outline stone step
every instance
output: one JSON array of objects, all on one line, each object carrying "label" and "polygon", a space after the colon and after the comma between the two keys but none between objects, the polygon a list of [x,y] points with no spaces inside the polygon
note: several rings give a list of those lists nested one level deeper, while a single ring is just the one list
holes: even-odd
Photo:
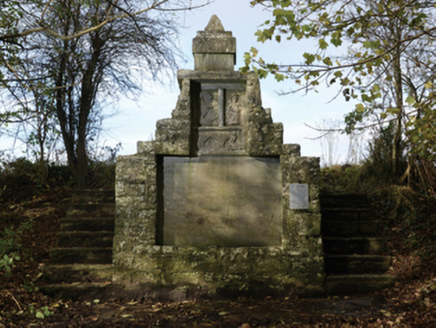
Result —
[{"label": "stone step", "polygon": [[43,266],[43,278],[46,283],[66,283],[83,282],[87,283],[94,282],[106,282],[111,281],[112,278],[113,268],[111,264],[61,264],[53,265]]},{"label": "stone step", "polygon": [[378,255],[383,254],[384,248],[384,243],[383,239],[379,238],[368,238],[360,237],[354,238],[323,238],[323,242],[324,252],[329,255],[350,255],[354,254],[369,255]]},{"label": "stone step", "polygon": [[114,231],[115,221],[113,217],[69,217],[61,219],[61,225],[60,230],[63,231]]},{"label": "stone step", "polygon": [[322,194],[320,197],[321,208],[339,208],[343,207],[348,208],[364,208],[368,207],[369,202],[366,195],[354,194],[332,195],[326,194]]},{"label": "stone step", "polygon": [[327,276],[325,283],[325,288],[326,292],[330,295],[349,295],[366,293],[374,291],[381,290],[392,287],[396,281],[397,277],[393,275],[383,275],[366,274],[362,275],[333,275]]},{"label": "stone step", "polygon": [[112,264],[112,248],[90,248],[78,247],[76,248],[54,248],[50,250],[51,263],[56,264],[73,264],[77,263],[88,264]]},{"label": "stone step", "polygon": [[372,220],[373,218],[372,212],[368,209],[358,208],[324,208],[321,212],[323,220],[342,220],[347,221]]},{"label": "stone step", "polygon": [[67,247],[112,247],[113,243],[113,239],[114,233],[110,231],[65,231],[57,233],[57,246],[62,248]]},{"label": "stone step", "polygon": [[66,215],[68,217],[115,217],[115,204],[111,203],[87,204],[79,203],[81,204],[71,204],[69,209],[67,210]]},{"label": "stone step", "polygon": [[105,300],[113,296],[114,294],[112,285],[105,282],[100,283],[70,283],[54,284],[50,284],[39,286],[41,291],[45,294],[54,298],[58,298],[68,300],[87,300],[91,301],[98,300]]},{"label": "stone step", "polygon": [[375,255],[329,255],[324,257],[325,269],[326,274],[382,274],[386,272],[389,268],[391,261],[391,256]]},{"label": "stone step", "polygon": [[115,191],[108,189],[96,189],[98,190],[90,189],[86,189],[82,190],[73,190],[72,195],[71,201],[76,204],[83,203],[81,204],[103,203],[115,203]]},{"label": "stone step", "polygon": [[375,220],[352,221],[336,220],[324,220],[324,218],[321,222],[321,232],[323,237],[374,237],[378,235],[379,226],[379,222]]}]

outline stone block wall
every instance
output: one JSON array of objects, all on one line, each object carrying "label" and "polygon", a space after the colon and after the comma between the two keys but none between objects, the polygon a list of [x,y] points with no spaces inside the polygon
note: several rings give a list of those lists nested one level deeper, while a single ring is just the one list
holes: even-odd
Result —
[{"label": "stone block wall", "polygon": [[114,243],[115,265],[117,265],[117,259],[123,257],[123,254],[133,254],[138,246],[143,245],[154,245],[156,242],[156,216],[158,203],[157,199],[158,195],[157,190],[157,165],[153,150],[149,154],[145,153],[131,156],[119,156],[117,160],[116,173],[116,214]]},{"label": "stone block wall", "polygon": [[[196,59],[196,70],[179,70],[178,75],[180,94],[171,118],[157,122],[155,142],[139,142],[137,155],[118,157],[116,172],[116,221],[113,258],[115,271],[113,282],[127,289],[138,290],[150,295],[162,295],[164,290],[189,296],[191,292],[206,295],[252,293],[258,292],[287,294],[310,295],[323,292],[324,266],[320,226],[321,220],[318,182],[319,158],[301,157],[299,144],[283,144],[283,125],[272,121],[270,110],[262,107],[259,81],[254,72],[244,74],[231,70],[235,48],[231,32],[225,32],[218,18],[213,16],[206,30],[198,35],[194,45],[194,55]],[[276,170],[277,188],[270,188],[267,195],[277,195],[278,211],[263,210],[262,199],[250,192],[241,192],[245,206],[250,206],[248,199],[253,199],[254,214],[244,215],[236,209],[239,205],[232,200],[238,196],[238,188],[250,188],[249,174],[241,173],[247,163],[247,169],[253,168],[254,176],[264,173],[255,162],[268,162],[265,158],[272,158],[271,165]],[[166,229],[168,210],[173,211],[171,221],[187,222],[184,230],[192,226],[203,225],[196,233],[202,233],[206,227],[212,231],[211,238],[208,234],[190,245],[188,240],[178,243],[172,236],[165,241],[165,231],[175,231]],[[262,224],[276,224],[275,228],[263,231],[274,231],[273,238],[250,238],[251,231],[238,240],[238,231],[245,232],[243,224],[233,224],[230,220],[242,220],[250,225],[254,217],[258,225],[252,232],[262,234]],[[302,185],[308,206],[298,208],[291,206],[291,187]],[[184,199],[185,188],[174,187],[187,183],[209,196],[212,207],[202,195],[196,203],[195,194],[188,191]],[[176,156],[181,159],[170,161],[174,167],[169,176],[164,166],[165,159]],[[178,185],[169,180],[165,186],[165,178],[174,179],[177,164],[177,174],[187,173],[188,177],[177,181]],[[213,235],[213,220],[221,224],[219,238]],[[205,168],[214,170],[214,182],[209,180]],[[232,231],[233,242],[226,241],[226,231]],[[177,195],[165,193],[165,188],[175,188]],[[229,195],[232,199],[227,203],[216,198]],[[258,182],[252,184],[255,189],[263,188]],[[219,45],[232,45],[221,51]],[[168,200],[175,203],[168,207]],[[268,179],[269,175],[265,174],[262,179]],[[224,182],[218,181],[222,174]],[[208,187],[217,189],[209,192]],[[178,206],[184,209],[178,213]]]},{"label": "stone block wall", "polygon": [[[209,295],[236,293],[253,293],[262,292],[292,295],[311,295],[323,293],[324,265],[320,232],[320,219],[319,191],[317,184],[319,165],[319,158],[299,157],[299,145],[283,145],[280,157],[282,176],[282,220],[283,224],[282,245],[278,246],[248,247],[222,247],[214,246],[198,247],[161,245],[157,241],[156,228],[158,224],[158,159],[154,150],[154,142],[138,143],[138,154],[131,156],[119,156],[117,163],[116,192],[117,201],[116,218],[116,229],[114,243],[114,283],[121,285],[127,289],[140,289],[151,295],[159,295],[164,290],[172,290],[187,296],[191,293]],[[309,209],[305,210],[290,209],[289,188],[292,183],[309,184]]]}]

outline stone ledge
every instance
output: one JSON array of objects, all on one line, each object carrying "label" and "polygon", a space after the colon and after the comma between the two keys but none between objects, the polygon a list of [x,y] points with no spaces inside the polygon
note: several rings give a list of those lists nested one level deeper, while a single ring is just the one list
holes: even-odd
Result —
[{"label": "stone ledge", "polygon": [[178,70],[177,77],[181,88],[182,83],[184,79],[193,80],[193,81],[206,83],[211,82],[215,83],[219,82],[224,83],[245,83],[247,79],[247,75],[241,73],[237,71],[206,71],[184,70]]}]

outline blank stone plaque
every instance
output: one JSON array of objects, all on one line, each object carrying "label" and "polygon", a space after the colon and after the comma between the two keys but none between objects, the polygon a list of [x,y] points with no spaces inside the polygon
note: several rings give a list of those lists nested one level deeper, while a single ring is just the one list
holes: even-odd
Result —
[{"label": "blank stone plaque", "polygon": [[190,246],[203,246],[214,245],[227,247],[280,245],[282,237],[281,202],[281,185],[280,164],[278,158],[260,158],[237,156],[205,156],[196,158],[176,157],[164,157],[163,224],[163,245]]},{"label": "blank stone plaque", "polygon": [[309,207],[309,192],[308,185],[306,184],[291,184],[290,187],[290,208],[293,209],[308,209]]}]

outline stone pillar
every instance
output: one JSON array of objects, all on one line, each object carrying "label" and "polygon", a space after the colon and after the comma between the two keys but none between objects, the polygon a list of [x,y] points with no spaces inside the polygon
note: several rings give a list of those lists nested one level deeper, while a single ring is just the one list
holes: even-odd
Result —
[{"label": "stone pillar", "polygon": [[[325,278],[324,269],[324,263],[321,230],[321,218],[318,180],[320,169],[320,159],[317,157],[300,157],[300,146],[295,144],[284,144],[283,150],[280,160],[282,167],[282,202],[283,234],[283,245],[300,261],[300,266],[299,275],[308,290],[321,290]],[[305,196],[307,200],[307,207],[303,205],[299,208],[292,208],[294,202],[291,202],[291,190],[299,186],[303,187],[303,194],[307,192]]]},{"label": "stone pillar", "polygon": [[196,71],[233,71],[236,63],[236,39],[232,36],[232,32],[225,31],[221,22],[217,16],[213,15],[204,31],[199,31],[193,41],[194,67]]},{"label": "stone pillar", "polygon": [[138,154],[130,156],[118,156],[116,167],[116,209],[115,228],[113,261],[116,272],[114,276],[115,283],[118,279],[124,282],[130,281],[130,278],[124,279],[124,277],[136,264],[142,260],[138,255],[140,254],[142,249],[156,244],[157,202],[158,195],[157,192],[157,165],[153,142],[138,142]]}]

